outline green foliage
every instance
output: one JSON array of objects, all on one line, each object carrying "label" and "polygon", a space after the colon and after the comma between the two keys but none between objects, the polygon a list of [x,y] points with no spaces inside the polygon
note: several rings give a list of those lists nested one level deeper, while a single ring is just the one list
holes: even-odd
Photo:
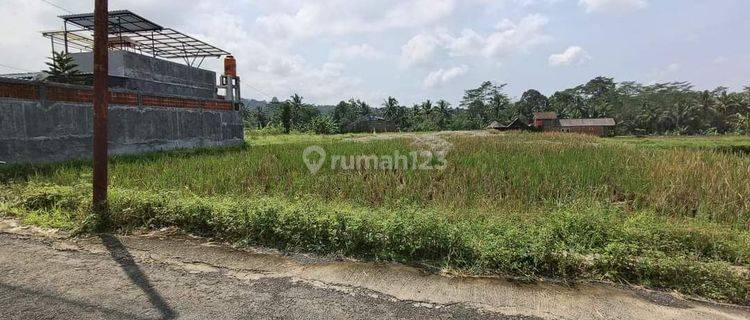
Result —
[{"label": "green foliage", "polygon": [[[284,129],[284,133],[291,133],[292,131],[303,132],[310,130],[311,121],[321,113],[316,108],[303,102],[303,98],[297,94],[293,94],[288,100],[281,102],[274,97],[267,107],[273,114],[272,124],[280,126]],[[267,122],[266,116],[259,107],[257,111],[257,122],[259,125]]]},{"label": "green foliage", "polygon": [[75,64],[74,60],[70,54],[63,52],[53,52],[53,56],[49,58],[51,60],[45,63],[48,65],[49,69],[44,72],[52,76],[63,77],[72,77],[80,75],[80,71],[77,70],[77,64]]},{"label": "green foliage", "polygon": [[362,124],[368,116],[372,114],[372,108],[366,103],[359,100],[352,99],[348,101],[342,101],[337,104],[332,113],[332,118],[341,132],[347,133],[352,132],[361,132],[368,131],[363,128]]},{"label": "green foliage", "polygon": [[[627,214],[618,207],[594,202],[578,202],[547,213],[520,214],[512,211],[503,211],[492,217],[455,217],[446,212],[405,207],[396,210],[365,208],[331,204],[307,198],[290,201],[272,197],[248,199],[221,197],[199,197],[176,191],[148,192],[114,188],[109,196],[112,219],[121,231],[143,228],[179,227],[188,232],[243,244],[261,244],[286,250],[340,254],[371,259],[423,264],[461,270],[482,275],[498,274],[533,280],[539,277],[554,277],[573,280],[589,279],[631,283],[681,291],[714,299],[744,304],[750,303],[748,274],[737,269],[750,266],[750,234],[718,225],[682,219],[668,219],[646,212]],[[10,207],[21,208],[15,213],[30,223],[40,222],[65,228],[84,228],[88,218],[78,213],[88,211],[87,192],[80,188],[30,184],[23,190],[16,190],[17,199]]]},{"label": "green foliage", "polygon": [[317,116],[313,118],[310,124],[310,130],[317,134],[336,134],[339,130],[337,125],[334,121],[333,118],[327,115]]},{"label": "green foliage", "polygon": [[592,118],[605,117],[611,114],[617,101],[616,88],[616,84],[612,78],[601,77],[597,77],[584,84],[576,87],[571,90],[576,102],[571,110],[567,112],[571,117],[578,118]]},{"label": "green foliage", "polygon": [[278,118],[280,122],[284,129],[284,133],[288,134],[291,130],[293,122],[293,118],[295,117],[294,113],[294,109],[291,103],[287,102],[283,102],[279,103],[279,111]]},{"label": "green foliage", "polygon": [[[475,130],[485,128],[492,120],[507,124],[515,118],[527,123],[533,121],[533,112],[554,111],[561,118],[590,118],[609,117],[614,118],[617,124],[616,132],[625,135],[691,135],[750,134],[750,88],[740,92],[730,92],[722,86],[713,90],[697,91],[687,82],[673,82],[645,85],[634,82],[617,82],[607,77],[597,77],[583,84],[553,93],[549,98],[533,88],[525,91],[517,102],[512,102],[504,90],[506,84],[496,85],[489,81],[482,82],[477,88],[466,90],[458,108],[452,108],[448,102],[441,100],[434,103],[429,99],[410,107],[401,105],[395,97],[386,98],[381,108],[372,108],[363,101],[352,99],[340,102],[330,114],[342,133],[365,132],[367,128],[362,124],[371,116],[381,116],[400,131]],[[319,113],[316,108],[302,103],[301,97],[294,95],[287,101],[292,105],[282,108],[278,101],[271,101],[269,107],[278,109],[276,123],[287,124],[288,130],[308,131],[310,123]],[[252,119],[254,123],[264,123],[263,113],[258,111],[258,119]]]},{"label": "green foliage", "polygon": [[526,123],[533,121],[533,113],[536,112],[549,111],[549,100],[542,94],[538,90],[530,89],[523,93],[520,100],[515,103],[515,116],[517,117]]},{"label": "green foliage", "polygon": [[511,104],[509,97],[502,91],[506,84],[496,85],[491,82],[487,81],[481,84],[478,88],[466,90],[460,105],[461,107],[466,109],[470,120],[470,129],[481,129],[492,121],[509,121],[511,116],[510,110]]},{"label": "green foliage", "polygon": [[249,100],[244,100],[240,108],[240,115],[243,121],[245,128],[249,128],[262,129],[269,125],[271,121],[271,117],[268,115],[270,114],[268,108],[261,103],[255,106],[252,105],[253,101]]},{"label": "green foliage", "polygon": [[278,124],[276,124],[272,123],[258,130],[253,131],[254,134],[265,135],[277,135],[285,133],[285,128]]}]

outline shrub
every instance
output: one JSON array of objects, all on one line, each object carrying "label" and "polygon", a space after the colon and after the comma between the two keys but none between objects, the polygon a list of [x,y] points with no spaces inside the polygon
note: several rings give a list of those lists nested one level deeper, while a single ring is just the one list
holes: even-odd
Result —
[{"label": "shrub", "polygon": [[331,117],[327,115],[319,115],[312,119],[311,123],[309,125],[310,129],[313,133],[320,134],[334,134],[339,132],[337,125]]}]

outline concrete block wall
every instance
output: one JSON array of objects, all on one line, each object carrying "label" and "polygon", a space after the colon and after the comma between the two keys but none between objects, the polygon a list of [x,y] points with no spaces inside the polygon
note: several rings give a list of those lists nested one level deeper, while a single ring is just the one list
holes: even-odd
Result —
[{"label": "concrete block wall", "polygon": [[[0,98],[4,97],[17,99],[38,100],[44,103],[51,101],[68,102],[78,102],[91,103],[93,99],[93,92],[91,87],[47,82],[38,82],[8,79],[0,78]],[[110,104],[141,106],[215,109],[220,110],[230,110],[234,108],[231,102],[215,99],[191,98],[180,96],[161,94],[148,94],[115,88],[110,90]]]},{"label": "concrete block wall", "polygon": [[[8,163],[43,163],[90,158],[92,153],[93,107],[90,99],[91,93],[81,89],[74,90],[69,88],[38,86],[33,91],[35,84],[0,80],[0,161]],[[110,154],[136,154],[145,152],[186,148],[240,145],[244,141],[243,125],[238,112],[222,101],[187,100],[173,97],[143,96],[126,92],[111,92],[111,101],[108,120]]]},{"label": "concrete block wall", "polygon": [[[217,81],[215,72],[193,67],[187,65],[122,50],[109,51],[109,71],[111,87],[116,87],[153,94],[158,93],[200,98],[216,98],[216,85]],[[82,52],[70,54],[78,66],[78,70],[88,74],[93,73],[93,52]]]},{"label": "concrete block wall", "polygon": [[175,95],[187,97],[210,99],[214,99],[217,97],[216,90],[214,86],[209,87],[192,85],[176,84],[138,79],[110,76],[109,79],[110,87],[125,89],[125,90],[138,91],[143,93]]}]

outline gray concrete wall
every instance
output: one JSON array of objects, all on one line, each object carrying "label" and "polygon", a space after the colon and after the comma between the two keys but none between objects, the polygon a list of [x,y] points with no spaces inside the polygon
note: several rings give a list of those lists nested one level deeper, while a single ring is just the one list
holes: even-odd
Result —
[{"label": "gray concrete wall", "polygon": [[[109,134],[109,155],[124,154],[135,154],[144,152],[186,148],[241,145],[243,141],[243,126],[238,112],[231,110],[215,110],[176,108],[119,106],[110,106],[108,122]],[[91,104],[69,103],[58,102],[47,105],[34,101],[0,98],[0,161],[10,163],[41,163],[90,158],[92,151],[92,122],[93,112]]]},{"label": "gray concrete wall", "polygon": [[109,88],[118,88],[133,91],[137,91],[144,94],[167,95],[171,95],[183,97],[193,98],[212,99],[216,99],[216,91],[214,87],[206,87],[190,85],[175,84],[153,81],[138,79],[110,76],[109,79]]},{"label": "gray concrete wall", "polygon": [[[126,51],[119,50],[109,52],[109,75],[113,77],[112,85],[118,87],[140,91],[144,93],[166,93],[188,97],[215,98],[217,81],[215,72],[188,66],[183,64]],[[89,74],[93,72],[93,52],[88,52],[70,53],[81,72]]]}]

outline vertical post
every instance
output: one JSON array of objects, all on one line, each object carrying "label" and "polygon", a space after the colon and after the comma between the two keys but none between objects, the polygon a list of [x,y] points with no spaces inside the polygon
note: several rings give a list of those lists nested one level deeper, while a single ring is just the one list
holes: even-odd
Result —
[{"label": "vertical post", "polygon": [[241,89],[240,78],[241,77],[237,76],[235,78],[235,86],[236,90],[235,99],[237,102],[235,105],[235,109],[238,110],[240,109],[240,106],[242,102],[241,97]]},{"label": "vertical post", "polygon": [[67,24],[67,20],[64,20],[64,49],[66,54],[68,54],[69,53],[68,48],[68,35]]},{"label": "vertical post", "polygon": [[122,29],[121,18],[119,15],[117,18],[118,40],[120,43],[120,50],[123,50],[123,46]]},{"label": "vertical post", "polygon": [[154,36],[154,31],[151,31],[151,38],[152,52],[152,56],[155,57],[156,57],[155,41]]},{"label": "vertical post", "polygon": [[108,175],[107,168],[108,141],[107,134],[108,94],[108,0],[95,0],[94,55],[94,94],[93,159],[93,210],[99,214],[103,224],[108,223],[109,217],[108,211],[107,196]]}]

